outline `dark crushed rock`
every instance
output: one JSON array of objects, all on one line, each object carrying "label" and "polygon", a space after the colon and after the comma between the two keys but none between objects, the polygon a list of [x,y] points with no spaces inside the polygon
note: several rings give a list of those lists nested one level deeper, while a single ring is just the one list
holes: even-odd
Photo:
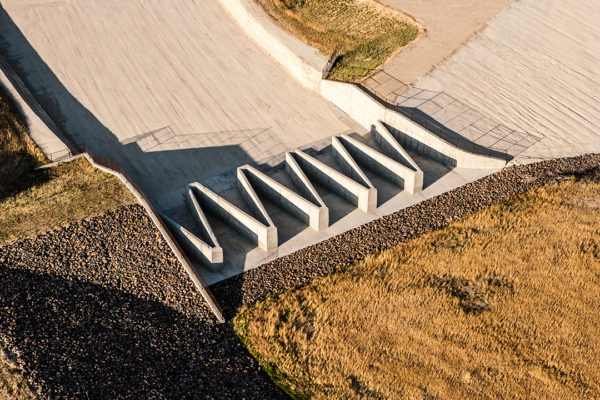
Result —
[{"label": "dark crushed rock", "polygon": [[228,324],[218,325],[202,299],[141,206],[132,205],[99,217],[84,220],[64,228],[0,248],[0,338],[19,353],[29,379],[36,384],[44,399],[277,399],[286,397],[269,379],[243,348]]},{"label": "dark crushed rock", "polygon": [[560,181],[587,174],[600,168],[600,154],[591,154],[576,157],[551,160],[532,164],[509,167],[489,176],[346,232],[342,234],[273,261],[243,274],[212,285],[211,290],[228,316],[232,317],[241,305],[252,303],[267,296],[277,294],[289,289],[304,285],[316,278],[340,271],[369,254],[376,253],[393,247],[402,242],[445,226],[450,222],[482,209],[490,205],[501,202],[542,184],[556,181]]}]

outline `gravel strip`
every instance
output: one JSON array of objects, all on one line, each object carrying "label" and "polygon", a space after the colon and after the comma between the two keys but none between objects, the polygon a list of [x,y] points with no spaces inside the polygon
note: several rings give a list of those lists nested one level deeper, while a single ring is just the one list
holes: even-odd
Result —
[{"label": "gravel strip", "polygon": [[217,324],[204,302],[141,206],[132,205],[99,217],[87,219],[58,230],[0,248],[0,338],[19,353],[28,377],[39,389],[43,398],[57,399],[272,399],[287,398],[269,379],[243,348],[228,324]]},{"label": "gravel strip", "polygon": [[346,232],[342,234],[273,261],[245,273],[212,285],[211,289],[223,308],[228,318],[231,318],[242,304],[250,304],[267,296],[280,293],[286,290],[304,285],[316,278],[340,271],[370,254],[379,252],[393,247],[404,241],[445,226],[450,222],[516,195],[524,193],[531,188],[551,181],[563,176],[582,174],[600,168],[600,154],[591,154],[571,158],[557,159],[532,164],[509,167],[489,176]]}]

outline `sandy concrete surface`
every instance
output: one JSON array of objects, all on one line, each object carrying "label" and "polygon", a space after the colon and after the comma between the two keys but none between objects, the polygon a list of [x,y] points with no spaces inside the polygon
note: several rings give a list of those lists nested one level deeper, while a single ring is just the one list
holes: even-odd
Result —
[{"label": "sandy concrete surface", "polygon": [[403,82],[411,84],[426,74],[435,66],[451,55],[472,34],[485,26],[485,24],[515,0],[378,0],[383,4],[411,15],[424,26],[427,32],[423,34],[415,41],[394,55],[384,66],[384,70]]},{"label": "sandy concrete surface", "polygon": [[539,159],[567,156],[600,151],[600,11],[596,0],[520,0],[498,15],[477,38],[467,42],[456,54],[419,82],[417,86],[432,90],[443,90],[463,102],[514,129],[540,134],[544,137],[518,156],[514,162],[527,162]]},{"label": "sandy concrete surface", "polygon": [[199,179],[226,171],[249,162],[267,159],[288,149],[349,130],[332,107],[315,92],[301,87],[261,49],[249,40],[216,0],[183,1],[133,0],[50,1],[38,0],[3,0],[0,9],[0,48],[41,104],[67,135],[72,144],[86,143],[93,152],[119,162],[151,197]]}]

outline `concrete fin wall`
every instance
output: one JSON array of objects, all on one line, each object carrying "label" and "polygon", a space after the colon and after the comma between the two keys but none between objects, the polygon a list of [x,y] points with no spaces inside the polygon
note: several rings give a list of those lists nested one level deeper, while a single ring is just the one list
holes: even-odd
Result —
[{"label": "concrete fin wall", "polygon": [[200,206],[198,201],[191,188],[187,188],[186,197],[186,202],[189,210],[193,217],[197,227],[201,233],[201,239],[210,245],[214,247],[220,247],[220,246],[216,237],[209,222]]},{"label": "concrete fin wall", "polygon": [[373,187],[367,187],[320,161],[300,150],[296,150],[292,155],[298,164],[307,175],[326,188],[346,200],[355,205],[361,210],[365,212],[373,212],[377,206],[377,189]]},{"label": "concrete fin wall", "polygon": [[415,171],[398,162],[365,144],[347,135],[341,135],[338,140],[341,145],[345,147],[349,154],[360,164],[385,179],[401,187],[408,192],[412,194],[422,191],[423,183],[423,175],[422,171]]},{"label": "concrete fin wall", "polygon": [[164,214],[160,214],[162,218],[173,233],[184,247],[195,259],[204,264],[213,271],[219,271],[223,266],[223,249],[218,246],[212,246],[202,240],[187,229],[176,222]]},{"label": "concrete fin wall", "polygon": [[295,185],[305,198],[309,200],[314,204],[320,207],[325,207],[325,204],[316,190],[310,181],[300,167],[290,152],[286,152],[285,161],[285,168],[286,172]]},{"label": "concrete fin wall", "polygon": [[377,121],[371,128],[371,132],[374,137],[376,142],[388,156],[415,171],[419,171],[421,170],[417,163],[412,158],[388,130],[381,121]]},{"label": "concrete fin wall", "polygon": [[373,188],[373,185],[344,146],[342,145],[337,137],[332,137],[332,155],[344,173],[351,178],[366,187]]},{"label": "concrete fin wall", "polygon": [[277,248],[278,244],[277,229],[274,225],[266,225],[240,209],[225,199],[206,187],[197,182],[195,182],[189,185],[198,199],[201,206],[205,209],[213,213],[226,224],[256,244],[262,249],[266,251],[271,251]]},{"label": "concrete fin wall", "polygon": [[258,194],[266,197],[272,202],[290,214],[294,216],[317,231],[327,228],[329,224],[329,209],[325,206],[317,206],[311,202],[267,175],[248,165],[242,167],[249,182],[255,189]]},{"label": "concrete fin wall", "polygon": [[253,214],[254,217],[266,226],[274,226],[274,225],[261,200],[250,183],[244,169],[238,167],[237,172],[237,181],[238,187],[247,205]]}]

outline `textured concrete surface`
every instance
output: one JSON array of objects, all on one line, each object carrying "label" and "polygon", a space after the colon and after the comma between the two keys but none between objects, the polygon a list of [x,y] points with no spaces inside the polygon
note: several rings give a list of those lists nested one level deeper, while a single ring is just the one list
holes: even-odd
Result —
[{"label": "textured concrete surface", "polygon": [[513,158],[517,156],[541,140],[543,136],[539,133],[521,131],[518,127],[511,128],[491,118],[484,113],[460,101],[443,91],[425,89],[406,84],[383,70],[382,70],[360,83],[366,89],[384,101],[397,107],[408,116],[418,123],[423,124],[431,130],[441,129],[447,136],[464,139],[470,143],[489,149],[499,153],[504,153]]},{"label": "textured concrete surface", "polygon": [[96,0],[83,2],[55,2],[35,0],[4,0],[0,12],[0,48],[42,105],[74,143],[86,143],[95,153],[118,161],[151,197],[182,186],[192,181],[223,172],[252,161],[263,160],[297,146],[343,132],[348,129],[330,105],[316,93],[299,85],[264,51],[248,39],[217,0],[189,1]]},{"label": "textured concrete surface", "polygon": [[453,54],[460,45],[478,30],[484,27],[486,23],[511,4],[515,0],[378,0],[383,4],[409,14],[422,24],[427,31],[414,42],[397,53],[384,65],[384,70],[404,82],[411,84],[426,74],[445,59]]},{"label": "textured concrete surface", "polygon": [[481,110],[495,120],[501,121],[510,128],[538,134],[544,137],[519,154],[513,162],[529,162],[540,159],[568,156],[600,151],[600,10],[596,0],[520,0],[498,15],[478,37],[465,44],[455,55],[418,83],[419,87],[432,90],[442,90],[474,109]]}]

